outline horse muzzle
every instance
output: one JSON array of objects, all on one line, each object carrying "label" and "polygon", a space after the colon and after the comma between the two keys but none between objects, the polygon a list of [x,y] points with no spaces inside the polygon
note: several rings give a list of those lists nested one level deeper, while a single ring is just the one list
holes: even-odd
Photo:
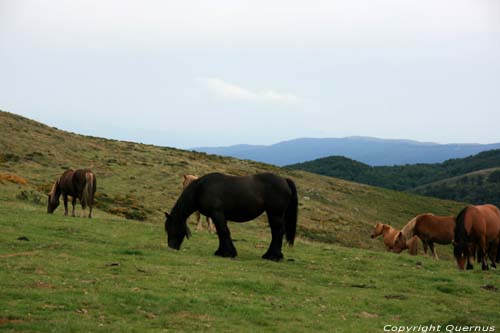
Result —
[{"label": "horse muzzle", "polygon": [[172,249],[179,250],[180,248],[181,243],[176,241],[172,241],[168,242],[168,247]]}]

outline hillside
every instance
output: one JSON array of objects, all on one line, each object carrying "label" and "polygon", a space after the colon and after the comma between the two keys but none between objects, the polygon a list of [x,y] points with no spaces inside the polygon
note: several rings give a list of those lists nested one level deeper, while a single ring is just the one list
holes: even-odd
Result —
[{"label": "hillside", "polygon": [[496,167],[472,172],[462,175],[419,186],[411,190],[411,192],[420,194],[430,196],[453,200],[457,200],[480,204],[483,203],[492,203],[500,207],[500,167]]},{"label": "hillside", "polygon": [[[373,222],[380,221],[400,226],[419,212],[430,211],[440,214],[456,213],[464,204],[381,189],[299,171],[282,169],[263,164],[160,147],[83,136],[58,130],[12,114],[0,112],[0,266],[0,330],[30,332],[150,332],[305,332],[370,332],[382,330],[385,325],[439,325],[500,326],[496,292],[500,286],[500,277],[496,271],[458,271],[452,261],[382,252],[381,239],[371,240],[369,236]],[[294,247],[283,247],[285,260],[279,264],[260,259],[270,240],[270,234],[264,218],[250,224],[229,224],[239,255],[234,259],[215,257],[213,253],[217,246],[217,236],[204,232],[195,232],[178,252],[166,248],[162,212],[171,207],[180,192],[182,173],[202,174],[211,171],[244,174],[262,171],[273,171],[293,178],[297,183],[300,196],[299,237]],[[99,206],[93,219],[64,217],[61,208],[52,215],[46,213],[44,192],[63,169],[69,167],[91,166],[98,176]],[[438,248],[438,252],[449,258],[450,246]]]},{"label": "hillside", "polygon": [[[59,130],[13,114],[0,112],[0,201],[22,200],[38,203],[40,212],[45,210],[45,194],[58,176],[68,167],[90,167],[96,172],[98,183],[98,206],[101,210],[130,218],[159,223],[163,222],[163,211],[170,210],[181,191],[182,175],[189,173],[199,175],[217,171],[235,175],[240,175],[266,171],[272,171],[292,178],[297,184],[300,197],[299,236],[350,246],[369,248],[380,248],[379,242],[370,240],[368,236],[374,223],[379,221],[402,227],[413,216],[423,212],[432,212],[443,215],[456,213],[464,205],[455,202],[439,200],[362,185],[296,170],[287,170],[259,163],[163,147],[84,136]],[[261,218],[260,226],[266,231],[265,219]],[[10,176],[18,177],[13,180],[1,179]],[[62,214],[62,207],[55,213]]]},{"label": "hillside", "polygon": [[239,145],[224,147],[204,147],[192,148],[196,151],[257,161],[281,166],[303,162],[334,155],[343,156],[374,166],[387,166],[422,163],[437,163],[454,158],[461,158],[479,153],[483,151],[500,148],[500,143],[490,144],[440,144],[407,140],[397,140],[355,136],[342,138],[302,138],[285,141],[270,145]]},{"label": "hillside", "polygon": [[500,150],[490,150],[465,158],[448,160],[442,163],[395,166],[381,166],[375,167],[340,156],[333,156],[312,161],[287,166],[287,168],[307,171],[357,182],[396,190],[407,191],[449,199],[480,204],[488,202],[500,205],[500,183],[496,180],[495,175],[489,176],[496,168],[500,167]]}]

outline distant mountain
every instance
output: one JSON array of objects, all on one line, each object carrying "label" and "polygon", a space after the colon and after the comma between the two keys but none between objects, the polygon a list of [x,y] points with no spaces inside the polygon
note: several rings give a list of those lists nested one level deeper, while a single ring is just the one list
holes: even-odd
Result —
[{"label": "distant mountain", "polygon": [[281,166],[308,161],[334,155],[344,156],[373,166],[414,164],[419,163],[437,163],[454,158],[460,158],[476,154],[483,151],[500,148],[500,143],[490,144],[440,144],[407,140],[382,139],[367,137],[347,137],[345,138],[304,138],[285,141],[271,145],[239,145],[224,147],[198,147],[191,150],[213,154],[257,161]]},{"label": "distant mountain", "polygon": [[440,198],[468,202],[476,204],[489,203],[500,205],[500,149],[483,152],[466,158],[448,160],[442,163],[395,166],[372,166],[343,157],[333,156],[287,166],[287,168],[304,170],[311,172],[366,184],[398,190],[402,190]]}]

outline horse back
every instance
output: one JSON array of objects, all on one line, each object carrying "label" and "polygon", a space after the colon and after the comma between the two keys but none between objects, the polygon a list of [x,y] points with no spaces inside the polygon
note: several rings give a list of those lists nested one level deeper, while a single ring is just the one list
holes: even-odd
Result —
[{"label": "horse back", "polygon": [[500,232],[500,214],[497,207],[488,204],[486,205],[468,206],[460,213],[457,219],[461,218],[466,234],[469,239],[479,239],[485,235],[488,242],[499,236]]},{"label": "horse back", "polygon": [[476,211],[475,214],[477,214],[480,220],[484,225],[485,230],[488,240],[491,240],[497,237],[500,233],[500,212],[496,206],[489,204],[485,204],[487,205],[482,205],[474,206]]},{"label": "horse back", "polygon": [[82,193],[84,188],[87,181],[87,173],[92,173],[93,188],[95,193],[95,183],[96,181],[95,176],[91,170],[87,169],[80,169],[76,170],[70,169],[64,172],[59,181],[59,185],[62,193],[77,198],[81,198]]},{"label": "horse back", "polygon": [[451,243],[454,237],[455,219],[453,216],[437,216],[430,214],[423,214],[418,217],[416,221],[414,234],[423,240],[435,242],[443,244],[447,244]]},{"label": "horse back", "polygon": [[289,186],[285,179],[271,173],[264,173],[248,176],[233,176],[216,173],[203,176],[193,182],[194,187],[196,190],[196,199],[199,210],[204,214],[213,211],[223,211],[227,218],[234,221],[253,219],[265,211],[272,214],[284,214],[290,200],[292,194]]}]

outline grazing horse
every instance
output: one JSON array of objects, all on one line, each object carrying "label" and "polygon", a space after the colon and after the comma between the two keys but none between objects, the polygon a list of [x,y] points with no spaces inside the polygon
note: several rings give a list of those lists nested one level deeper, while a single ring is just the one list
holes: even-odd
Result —
[{"label": "grazing horse", "polygon": [[284,258],[281,250],[284,234],[289,245],[293,245],[296,233],[298,206],[297,191],[293,180],[270,173],[263,173],[247,176],[232,176],[219,173],[211,173],[194,180],[181,194],[170,213],[166,213],[165,229],[167,234],[167,243],[170,248],[179,249],[185,236],[189,237],[190,233],[186,221],[189,216],[196,211],[211,218],[215,225],[219,240],[219,246],[214,255],[225,257],[237,257],[237,252],[232,241],[227,221],[246,222],[254,219],[266,211],[272,235],[272,239],[268,250],[262,257],[270,260],[279,261]]},{"label": "grazing horse", "polygon": [[[375,226],[371,236],[372,239],[382,235],[384,244],[387,251],[393,251],[394,247],[394,242],[397,235],[400,231],[387,224],[377,223]],[[406,244],[405,249],[409,249],[409,253],[412,255],[418,255],[418,237],[415,236],[407,241]],[[402,251],[396,253],[400,253]]]},{"label": "grazing horse", "polygon": [[394,252],[400,252],[405,248],[407,239],[417,236],[422,240],[425,255],[427,254],[427,250],[429,247],[435,259],[439,259],[435,250],[434,243],[443,244],[450,244],[453,240],[455,224],[455,217],[451,216],[438,216],[429,213],[416,216],[397,234],[394,243]]},{"label": "grazing horse", "polygon": [[456,222],[454,240],[454,253],[459,269],[463,269],[467,258],[467,269],[472,269],[473,267],[469,261],[469,257],[475,255],[471,252],[471,248],[475,248],[477,252],[477,261],[482,263],[482,269],[487,271],[488,267],[486,256],[488,255],[492,263],[492,267],[496,267],[495,261],[500,259],[497,255],[498,251],[500,234],[500,212],[496,206],[487,204],[488,205],[467,206],[457,215]]},{"label": "grazing horse", "polygon": [[[184,189],[195,180],[199,178],[193,175],[183,175],[184,179],[182,184]],[[200,211],[195,211],[197,223],[196,230],[197,231],[198,231],[202,229],[201,216]],[[208,216],[206,216],[206,220],[208,227],[208,231],[212,234],[215,230],[213,224]]]},{"label": "grazing horse", "polygon": [[96,190],[96,178],[93,172],[88,169],[77,169],[79,170],[67,169],[62,175],[53,185],[48,197],[48,201],[47,212],[52,214],[59,205],[59,199],[61,195],[63,196],[65,212],[66,217],[68,214],[68,209],[67,205],[68,201],[68,196],[72,196],[72,216],[75,217],[75,206],[77,198],[79,199],[83,210],[89,205],[89,213],[88,217],[92,218],[92,209],[94,197]]}]

